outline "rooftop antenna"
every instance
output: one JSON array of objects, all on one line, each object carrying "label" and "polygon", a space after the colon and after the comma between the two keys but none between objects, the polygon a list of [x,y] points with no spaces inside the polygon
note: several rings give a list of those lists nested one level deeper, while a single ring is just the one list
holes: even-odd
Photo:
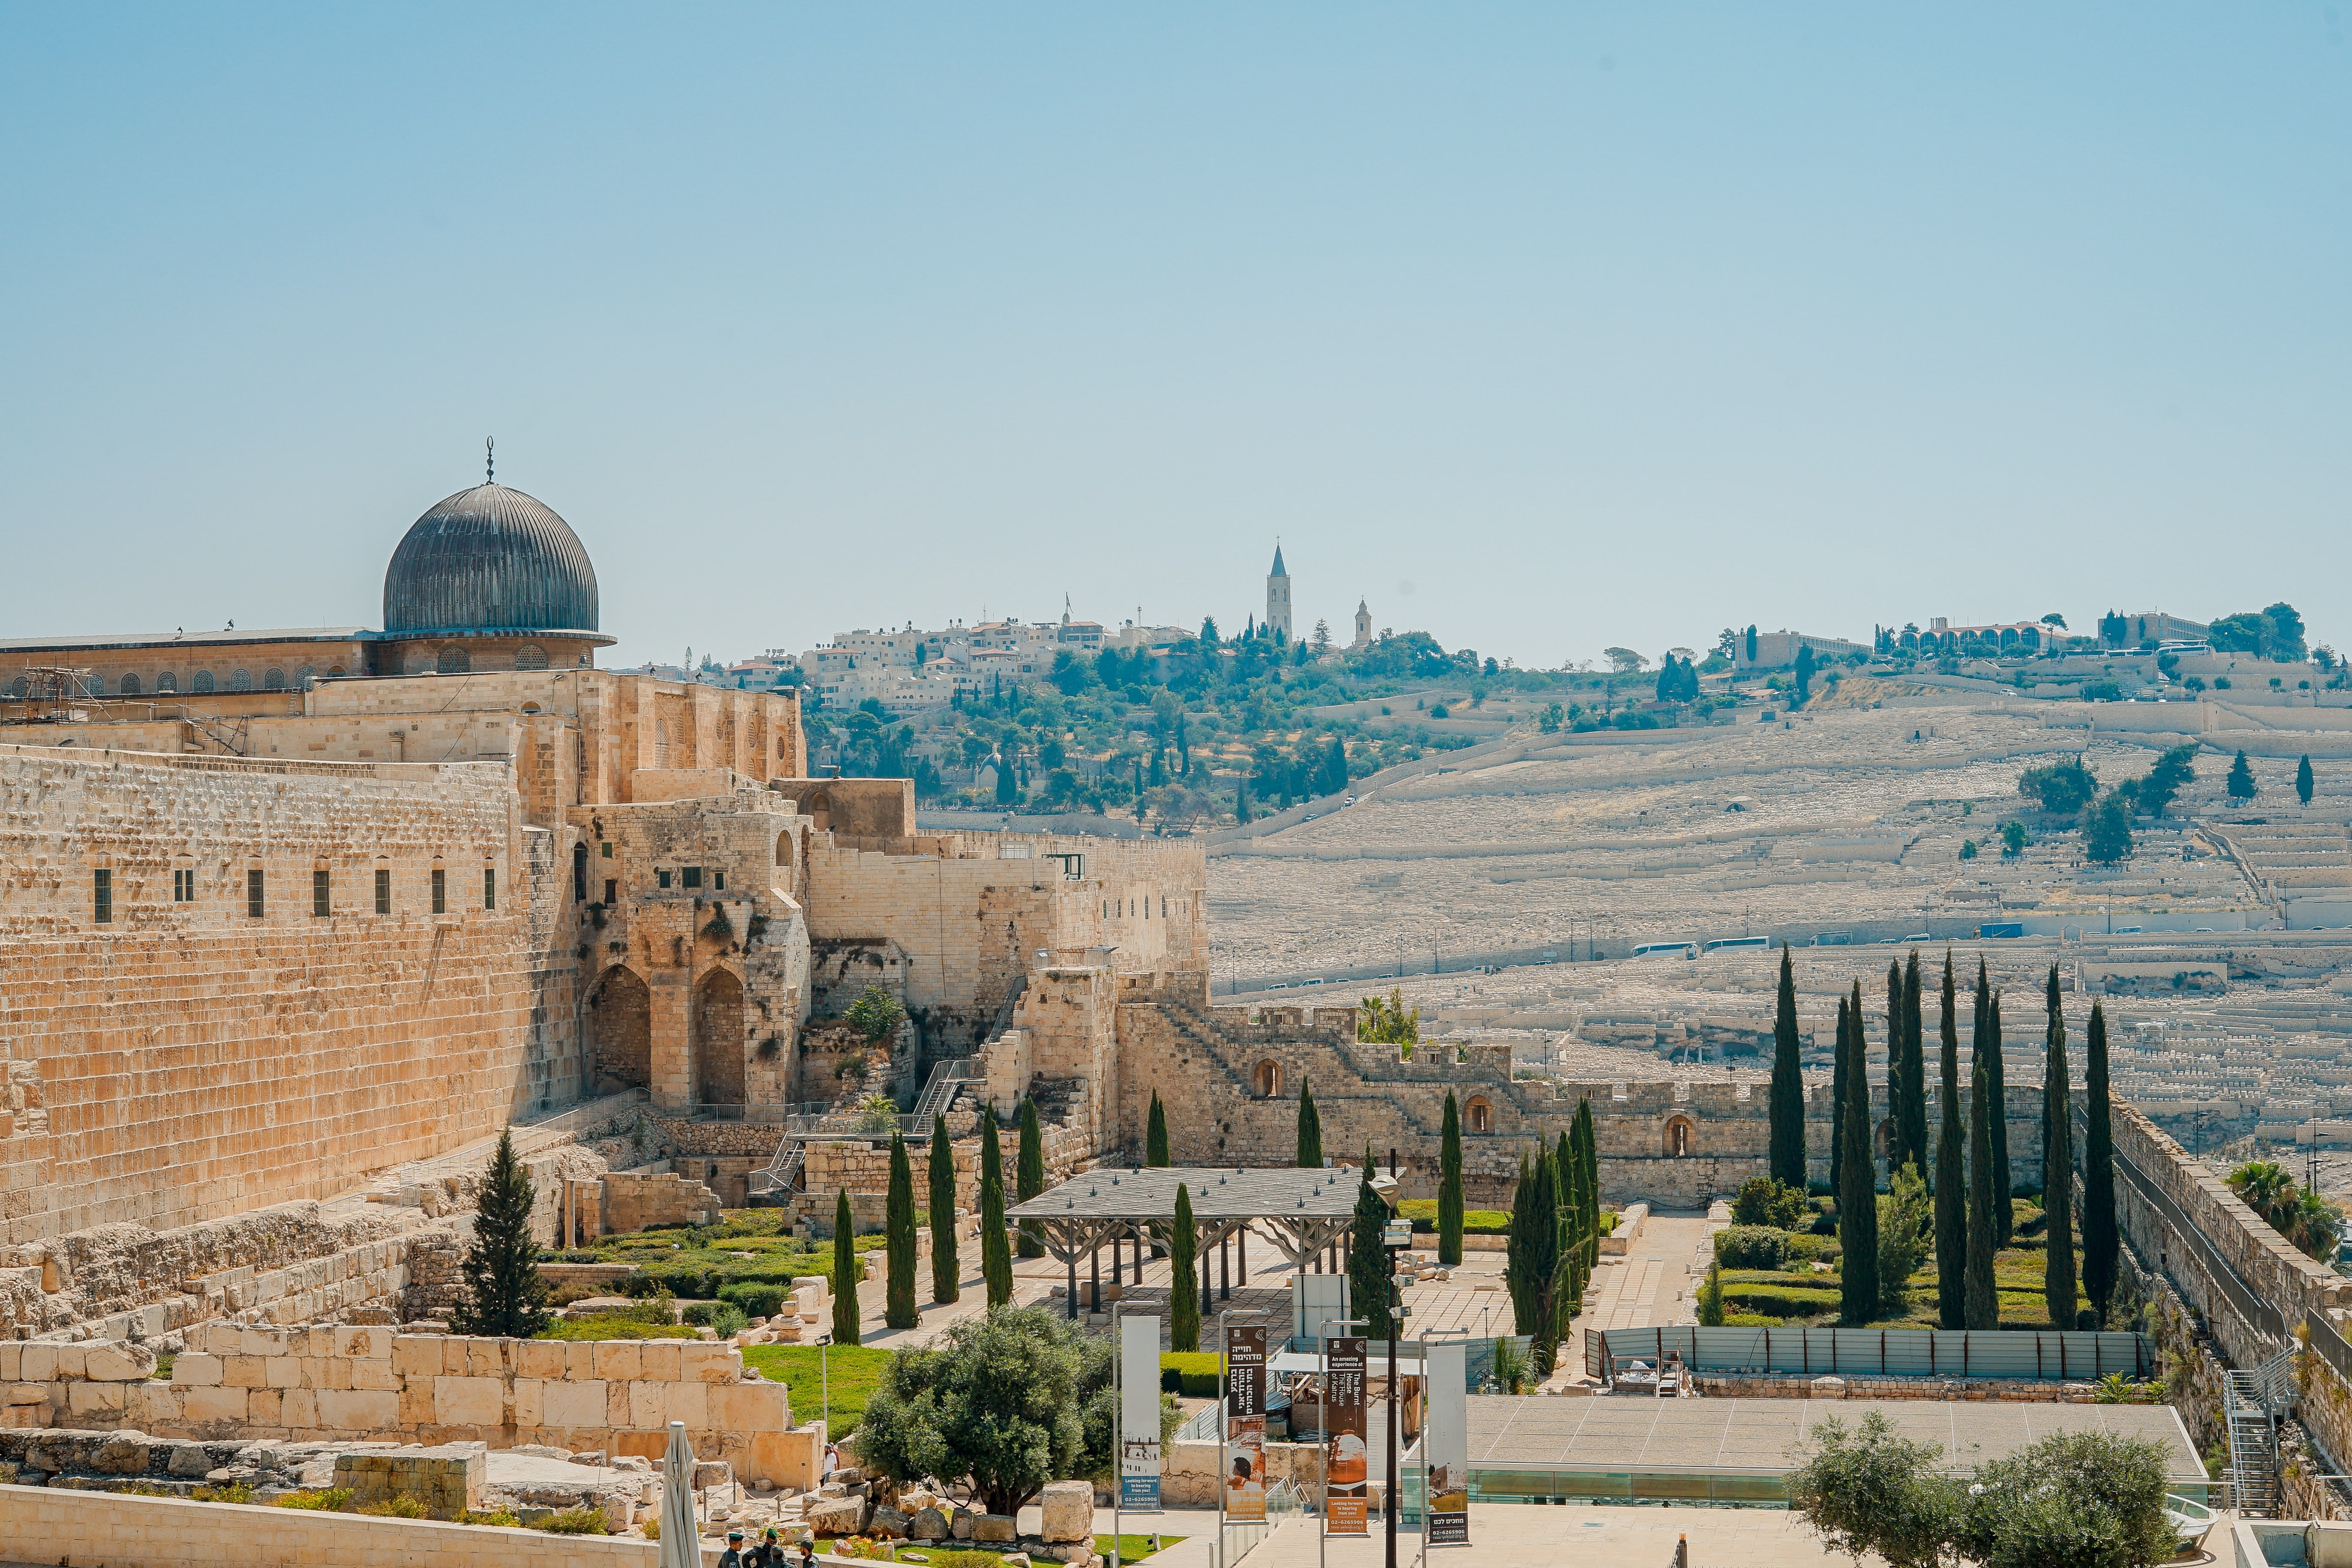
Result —
[{"label": "rooftop antenna", "polygon": [[486,484],[494,484],[494,437],[486,437],[485,445],[486,452]]}]

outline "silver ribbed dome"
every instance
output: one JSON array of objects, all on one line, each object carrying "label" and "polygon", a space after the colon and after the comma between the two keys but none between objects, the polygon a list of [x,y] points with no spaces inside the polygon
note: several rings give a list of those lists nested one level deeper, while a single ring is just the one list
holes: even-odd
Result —
[{"label": "silver ribbed dome", "polygon": [[592,563],[572,528],[551,510],[524,492],[490,483],[453,494],[426,510],[409,530],[391,559],[384,582],[383,626],[386,633],[598,631],[598,589]]}]

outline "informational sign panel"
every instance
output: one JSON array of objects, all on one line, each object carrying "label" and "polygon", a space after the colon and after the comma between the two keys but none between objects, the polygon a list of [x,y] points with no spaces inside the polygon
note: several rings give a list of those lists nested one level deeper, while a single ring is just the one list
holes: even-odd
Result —
[{"label": "informational sign panel", "polygon": [[1265,1517],[1265,1442],[1266,1379],[1266,1330],[1262,1326],[1226,1325],[1225,1418],[1223,1508],[1228,1521],[1262,1521]]},{"label": "informational sign panel", "polygon": [[1324,1410],[1327,1436],[1326,1474],[1327,1496],[1326,1528],[1328,1535],[1368,1535],[1369,1457],[1367,1443],[1366,1377],[1368,1341],[1359,1336],[1328,1341]]},{"label": "informational sign panel", "polygon": [[1467,1511],[1469,1490],[1466,1391],[1465,1345],[1459,1342],[1428,1343],[1426,1347],[1425,1377],[1427,1409],[1424,1450],[1429,1467],[1427,1486],[1428,1541],[1431,1545],[1468,1543]]},{"label": "informational sign panel", "polygon": [[1121,1393],[1120,1410],[1120,1471],[1121,1506],[1130,1511],[1158,1512],[1161,1510],[1161,1448],[1160,1348],[1161,1319],[1156,1315],[1123,1316],[1120,1321]]}]

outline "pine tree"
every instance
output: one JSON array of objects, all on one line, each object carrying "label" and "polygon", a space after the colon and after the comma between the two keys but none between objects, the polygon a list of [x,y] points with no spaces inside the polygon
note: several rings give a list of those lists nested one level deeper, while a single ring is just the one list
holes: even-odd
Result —
[{"label": "pine tree", "polygon": [[960,1300],[960,1266],[955,1213],[957,1190],[953,1153],[947,1133],[944,1116],[935,1115],[927,1170],[929,1214],[932,1240],[931,1268],[935,1303],[950,1303]]},{"label": "pine tree", "polygon": [[548,1288],[538,1268],[539,1247],[528,1224],[535,1199],[529,1173],[515,1153],[509,1131],[502,1129],[483,1179],[471,1242],[461,1270],[467,1296],[452,1319],[458,1333],[530,1339],[547,1327],[552,1317],[547,1309]]},{"label": "pine tree", "polygon": [[1200,1349],[1201,1316],[1199,1295],[1193,1274],[1197,1255],[1197,1235],[1188,1181],[1179,1181],[1171,1248],[1171,1348],[1177,1352],[1194,1352]]},{"label": "pine tree", "polygon": [[1360,1331],[1372,1340],[1385,1340],[1392,1323],[1391,1263],[1383,1240],[1390,1212],[1387,1205],[1372,1186],[1369,1170],[1360,1181],[1349,1238],[1348,1267],[1349,1315],[1367,1320]]},{"label": "pine tree", "polygon": [[2004,1058],[2002,1048],[2001,994],[1997,989],[1989,992],[1988,1013],[1989,1043],[1986,1060],[1989,1133],[1991,1149],[1991,1172],[1994,1187],[1993,1215],[1997,1248],[2010,1246],[2014,1226],[2013,1188],[2010,1158]]},{"label": "pine tree", "polygon": [[1958,1064],[1955,978],[1951,955],[1948,949],[1943,978],[1940,1020],[1940,1099],[1934,1193],[1939,1323],[1945,1329],[1964,1329],[1967,1242],[1966,1151]]},{"label": "pine tree", "polygon": [[1887,1124],[1890,1131],[1888,1163],[1890,1173],[1902,1165],[1906,1157],[1903,1137],[1907,1120],[1903,1104],[1904,1076],[1903,1066],[1906,1037],[1903,973],[1899,961],[1890,960],[1887,982],[1888,990],[1886,1050]]},{"label": "pine tree", "polygon": [[1965,1328],[1986,1331],[1998,1327],[1998,1299],[1995,1287],[1994,1259],[2000,1239],[1990,1128],[1993,1122],[1986,1038],[1990,1030],[1991,998],[1985,987],[1980,963],[1979,1013],[1984,1023],[1973,1043],[1970,1092],[1968,1230],[1964,1283]]},{"label": "pine tree", "polygon": [[1171,1163],[1168,1128],[1164,1108],[1156,1088],[1153,1092],[1148,1117],[1145,1165],[1153,1168],[1167,1168]]},{"label": "pine tree", "polygon": [[1321,1169],[1324,1164],[1319,1113],[1312,1096],[1310,1081],[1302,1079],[1297,1132],[1297,1165],[1302,1169]]},{"label": "pine tree", "polygon": [[2299,759],[2294,784],[2295,792],[2301,804],[2306,806],[2310,805],[2315,790],[2315,780],[2308,753]]},{"label": "pine tree", "polygon": [[2225,785],[2227,795],[2233,800],[2252,799],[2260,792],[2253,777],[2245,751],[2240,750],[2227,776]]},{"label": "pine tree", "polygon": [[2043,1126],[2043,1205],[2046,1217],[2044,1278],[2045,1300],[2052,1328],[2063,1331],[2074,1327],[2077,1297],[2073,1212],[2074,1163],[2072,1151],[2071,1100],[2063,1016],[2057,966],[2051,965],[2045,987],[2046,1014]]},{"label": "pine tree", "polygon": [[2084,1283],[2102,1324],[2105,1324],[2118,1271],[2119,1242],[2115,1204],[2115,1182],[2107,1033],[2102,1005],[2095,1003],[2089,1018],[2086,1072],[2086,1131],[2084,1153],[2084,1189],[2082,1231],[2084,1249]]},{"label": "pine tree", "polygon": [[[1455,1093],[1449,1089],[1444,1103],[1442,1121],[1440,1189],[1437,1204],[1438,1261],[1443,1268],[1459,1265],[1463,1255],[1464,1200],[1462,1149],[1458,1110]],[[1304,1131],[1304,1118],[1302,1114],[1302,1140]]]},{"label": "pine tree", "polygon": [[[1024,1096],[1019,1107],[1015,1177],[1015,1202],[1024,1204],[1045,1193],[1046,1184],[1040,1121],[1034,1099]],[[1019,1256],[1025,1258],[1045,1257],[1042,1228],[1034,1223],[1022,1226],[1019,1239]]]},{"label": "pine tree", "polygon": [[901,1330],[914,1327],[919,1320],[915,1284],[917,1243],[910,1162],[903,1136],[893,1133],[886,1214],[887,1279],[885,1321],[889,1328]]},{"label": "pine tree", "polygon": [[1901,1070],[1904,1079],[1903,1116],[1897,1129],[1904,1161],[1914,1164],[1924,1181],[1928,1174],[1930,1156],[1927,1115],[1921,974],[1916,949],[1907,958],[1905,981],[1905,1035]]},{"label": "pine tree", "polygon": [[1857,981],[1841,1021],[1843,1051],[1847,1058],[1847,1097],[1841,1114],[1843,1158],[1838,1193],[1842,1279],[1841,1321],[1850,1324],[1864,1323],[1878,1313],[1880,1301],[1874,1170],[1871,1149],[1870,1100],[1860,988]]},{"label": "pine tree", "polygon": [[993,1108],[983,1108],[981,1117],[980,1238],[988,1306],[992,1308],[1009,1303],[1013,1293],[1010,1242],[1006,1231],[1004,1188],[1000,1142]]},{"label": "pine tree", "polygon": [[1769,1101],[1770,1175],[1777,1181],[1803,1192],[1808,1183],[1805,1129],[1805,1107],[1790,952],[1783,942],[1774,1026],[1774,1056]]},{"label": "pine tree", "polygon": [[833,1342],[837,1345],[856,1345],[860,1343],[860,1317],[857,1286],[860,1266],[854,1246],[854,1221],[848,1194],[845,1189],[838,1192],[835,1221],[833,1271]]}]

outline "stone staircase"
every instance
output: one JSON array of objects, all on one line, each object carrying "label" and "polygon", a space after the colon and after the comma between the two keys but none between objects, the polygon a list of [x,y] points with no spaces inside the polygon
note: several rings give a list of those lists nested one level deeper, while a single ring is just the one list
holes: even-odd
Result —
[{"label": "stone staircase", "polygon": [[2229,1451],[2227,1474],[2233,1506],[2244,1518],[2277,1518],[2281,1501],[2277,1424],[2294,1397],[2291,1350],[2253,1369],[2231,1369],[2225,1373],[2224,1415]]}]

